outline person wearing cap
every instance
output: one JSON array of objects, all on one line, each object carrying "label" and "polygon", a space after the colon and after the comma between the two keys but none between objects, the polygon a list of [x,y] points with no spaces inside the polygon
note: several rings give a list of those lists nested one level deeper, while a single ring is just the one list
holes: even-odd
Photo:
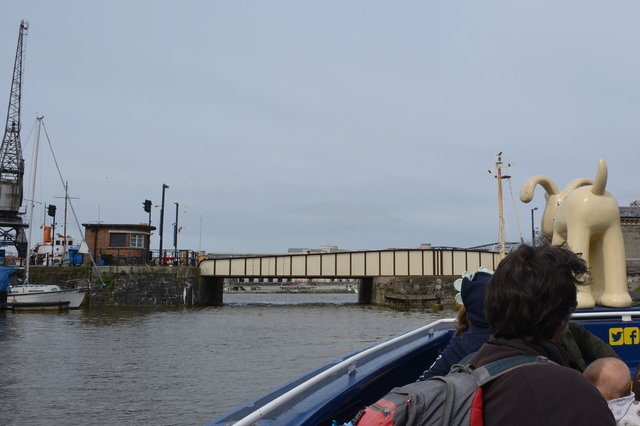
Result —
[{"label": "person wearing cap", "polygon": [[455,301],[463,305],[457,320],[459,324],[457,328],[463,327],[466,319],[469,328],[459,335],[455,335],[434,363],[418,377],[418,381],[422,381],[434,376],[443,376],[447,374],[452,366],[460,361],[468,355],[475,352],[489,339],[490,331],[484,312],[484,302],[486,286],[491,277],[491,271],[485,268],[481,268],[472,275],[465,273],[454,285],[460,292]]}]

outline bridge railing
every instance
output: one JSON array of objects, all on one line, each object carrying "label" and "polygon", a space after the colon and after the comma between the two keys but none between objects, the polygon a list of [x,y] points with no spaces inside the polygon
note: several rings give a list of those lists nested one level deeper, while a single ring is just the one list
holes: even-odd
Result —
[{"label": "bridge railing", "polygon": [[459,275],[466,271],[473,272],[481,266],[495,269],[499,261],[498,253],[479,250],[445,249],[389,249],[384,250],[325,253],[268,255],[210,259],[200,261],[201,274],[206,276],[229,277],[366,277]]}]

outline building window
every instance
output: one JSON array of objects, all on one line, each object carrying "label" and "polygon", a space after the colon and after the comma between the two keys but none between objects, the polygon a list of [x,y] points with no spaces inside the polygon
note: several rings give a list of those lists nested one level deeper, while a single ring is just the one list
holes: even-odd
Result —
[{"label": "building window", "polygon": [[110,241],[109,243],[110,247],[126,247],[126,234],[124,233],[110,233]]},{"label": "building window", "polygon": [[130,235],[130,247],[135,248],[144,248],[144,234],[137,234],[133,233],[131,234]]}]

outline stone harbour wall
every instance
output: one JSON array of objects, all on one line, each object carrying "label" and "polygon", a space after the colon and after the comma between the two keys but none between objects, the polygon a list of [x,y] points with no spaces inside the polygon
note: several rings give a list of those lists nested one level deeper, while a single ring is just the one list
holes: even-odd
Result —
[{"label": "stone harbour wall", "polygon": [[401,309],[418,308],[439,308],[448,305],[454,306],[454,299],[456,292],[453,286],[454,281],[460,276],[434,276],[430,277],[411,278],[409,277],[382,277],[374,279],[372,301],[375,304],[388,306]]},{"label": "stone harbour wall", "polygon": [[102,287],[95,268],[84,266],[75,266],[66,267],[50,266],[48,267],[30,267],[30,281],[34,283],[49,283],[58,285],[63,288],[84,287],[90,284],[90,290],[86,304],[93,306],[158,306],[165,305],[169,306],[192,305],[198,304],[198,291],[199,269],[195,267],[182,266],[172,267],[150,266],[98,266],[97,270],[106,286]]}]

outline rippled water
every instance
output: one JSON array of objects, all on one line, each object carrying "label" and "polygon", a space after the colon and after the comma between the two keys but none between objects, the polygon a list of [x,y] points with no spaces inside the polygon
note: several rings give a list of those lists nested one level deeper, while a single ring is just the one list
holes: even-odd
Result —
[{"label": "rippled water", "polygon": [[228,294],[222,307],[171,309],[115,308],[97,308],[59,313],[29,312],[0,313],[0,355],[4,361],[0,367],[0,400],[3,406],[0,424],[23,425],[109,425],[122,424],[195,425],[202,424],[296,376],[352,351],[419,326],[451,313],[402,312],[384,308],[358,305],[356,294]]}]

